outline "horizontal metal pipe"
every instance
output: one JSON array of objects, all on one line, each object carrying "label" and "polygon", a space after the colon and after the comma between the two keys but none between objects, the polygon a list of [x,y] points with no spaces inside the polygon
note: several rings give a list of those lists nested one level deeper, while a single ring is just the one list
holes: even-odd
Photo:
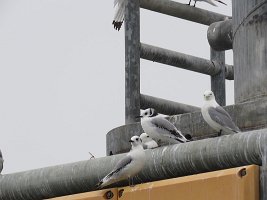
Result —
[{"label": "horizontal metal pipe", "polygon": [[233,37],[232,24],[232,20],[225,20],[227,21],[216,22],[210,25],[208,29],[207,34],[208,41],[210,45],[212,48],[213,49],[217,51],[223,51],[228,50],[233,48]]},{"label": "horizontal metal pipe", "polygon": [[153,11],[183,19],[202,24],[206,25],[210,25],[211,24],[218,21],[222,21],[229,18],[229,17],[224,15],[205,10],[184,4],[169,0],[168,1],[164,0],[141,0],[140,3],[141,8],[147,9]]},{"label": "horizontal metal pipe", "polygon": [[141,109],[153,108],[157,110],[160,113],[167,115],[171,115],[187,113],[198,111],[200,111],[200,108],[198,107],[193,106],[175,102],[159,98],[154,97],[147,95],[141,94],[140,105],[141,103]]},{"label": "horizontal metal pipe", "polygon": [[[267,129],[260,129],[262,130],[253,131],[207,139],[180,144],[168,146],[146,151],[146,161],[145,166],[141,173],[138,175],[139,179],[134,182],[146,182],[194,174],[222,169],[254,164],[261,165],[263,151],[267,143]],[[12,174],[7,174],[0,177],[0,200],[36,200],[95,190],[95,186],[98,181],[105,176],[124,155],[123,154],[111,156],[68,164],[34,170]],[[120,184],[121,185],[127,185],[127,181]]]},{"label": "horizontal metal pipe", "polygon": [[[188,70],[198,72],[204,74],[213,76],[219,73],[220,71],[220,67],[209,60],[180,53],[162,48],[142,43],[141,44],[141,53],[140,57],[143,59],[149,60],[151,61],[169,65]],[[233,80],[234,79],[233,66],[229,65],[225,65],[225,78],[229,80]]]}]

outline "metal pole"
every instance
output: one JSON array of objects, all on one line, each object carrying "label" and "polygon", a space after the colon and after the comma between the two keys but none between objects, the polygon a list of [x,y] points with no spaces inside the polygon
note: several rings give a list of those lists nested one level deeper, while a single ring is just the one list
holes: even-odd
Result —
[{"label": "metal pole", "polygon": [[250,101],[267,96],[267,26],[267,19],[266,15],[267,11],[267,0],[236,0],[232,1],[233,7],[233,35],[234,39],[233,46],[235,72],[235,103],[238,103]]},{"label": "metal pole", "polygon": [[[144,59],[160,63],[165,64],[192,71],[213,76],[219,73],[221,69],[221,66],[213,63],[212,61],[197,57],[180,53],[162,48],[142,43],[141,46],[141,58]],[[233,74],[233,66],[229,65],[225,65],[225,75],[227,79],[232,80],[234,79]]]},{"label": "metal pole", "polygon": [[198,111],[200,111],[200,108],[198,107],[193,106],[175,102],[159,98],[141,94],[141,109],[152,108],[156,109],[159,113],[167,115],[174,115],[193,112]]},{"label": "metal pole", "polygon": [[[146,159],[145,166],[138,176],[141,179],[134,183],[147,182],[188,175],[247,165],[254,164],[261,165],[263,148],[267,145],[267,128],[262,130],[247,132],[207,139],[186,143],[168,146],[146,151]],[[44,199],[71,194],[95,190],[95,186],[97,182],[112,170],[113,166],[126,154],[111,156],[51,167],[12,174],[7,174],[0,177],[0,200],[35,200]],[[118,185],[128,185],[128,180]]]},{"label": "metal pole", "polygon": [[260,168],[260,200],[266,200],[267,198],[267,146],[265,146],[262,156],[262,166]]},{"label": "metal pole", "polygon": [[209,25],[213,23],[218,21],[222,21],[229,18],[230,17],[220,14],[216,13],[186,5],[186,4],[179,3],[175,1],[167,0],[169,1],[163,0],[141,0],[141,5],[140,5],[142,8],[157,12],[168,15],[187,20],[206,25]]},{"label": "metal pole", "polygon": [[128,124],[140,121],[140,119],[137,119],[136,116],[140,115],[140,4],[139,0],[126,0],[125,19],[125,123]]},{"label": "metal pole", "polygon": [[223,51],[228,50],[233,48],[233,37],[232,20],[227,20],[225,21],[215,22],[209,26],[207,34],[208,41],[210,45],[214,50],[219,51]]},{"label": "metal pole", "polygon": [[216,100],[217,101],[219,105],[224,106],[226,105],[226,101],[225,84],[225,52],[220,52],[216,51],[211,48],[211,52],[210,50],[211,56],[211,60],[216,67],[220,68],[220,72],[212,76],[211,77],[211,89],[214,93]]}]

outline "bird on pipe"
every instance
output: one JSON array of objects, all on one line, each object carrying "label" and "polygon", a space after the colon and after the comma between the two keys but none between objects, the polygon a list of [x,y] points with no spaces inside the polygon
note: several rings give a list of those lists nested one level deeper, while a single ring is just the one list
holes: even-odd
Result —
[{"label": "bird on pipe", "polygon": [[236,126],[228,112],[216,102],[215,97],[213,92],[207,89],[204,93],[204,104],[202,108],[201,107],[201,112],[204,119],[210,127],[217,131],[219,136],[224,132],[224,133],[229,134],[234,134],[242,131]]},{"label": "bird on pipe", "polygon": [[134,176],[141,171],[144,166],[145,162],[145,153],[143,147],[142,142],[139,136],[132,136],[129,142],[130,142],[132,147],[130,151],[125,157],[120,160],[110,173],[105,176],[96,186],[99,189],[114,183],[124,180],[128,179],[129,181],[129,185],[132,185],[131,181]]},{"label": "bird on pipe", "polygon": [[[196,2],[199,1],[203,1],[208,3],[214,6],[218,6],[213,2],[215,1],[225,5],[227,5],[227,4],[219,0],[193,0],[195,1],[194,6],[195,7],[196,6]],[[190,0],[188,4],[189,6],[191,4],[191,0]]]},{"label": "bird on pipe", "polygon": [[119,31],[122,25],[124,20],[125,6],[125,0],[114,0],[114,4],[115,10],[114,18],[112,23],[114,27],[114,29]]},{"label": "bird on pipe", "polygon": [[140,139],[141,138],[144,149],[150,149],[157,148],[158,146],[157,142],[150,137],[147,133],[143,133],[140,135]]},{"label": "bird on pipe", "polygon": [[149,109],[144,110],[140,116],[136,116],[141,119],[141,125],[144,131],[154,140],[158,143],[173,144],[179,143],[190,142],[173,124],[163,117],[158,114],[155,109],[151,108],[147,108]]}]

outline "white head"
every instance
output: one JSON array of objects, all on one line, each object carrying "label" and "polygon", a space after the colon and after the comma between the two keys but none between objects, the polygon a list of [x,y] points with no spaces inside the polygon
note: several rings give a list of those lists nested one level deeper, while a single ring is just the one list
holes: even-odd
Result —
[{"label": "white head", "polygon": [[141,139],[143,144],[147,142],[152,141],[152,138],[146,133],[142,133],[140,136]]},{"label": "white head", "polygon": [[215,97],[213,92],[209,90],[206,90],[204,93],[204,100],[206,101],[215,100]]},{"label": "white head", "polygon": [[129,142],[131,143],[132,148],[134,148],[138,146],[142,146],[142,141],[139,136],[135,136],[131,137],[131,138]]},{"label": "white head", "polygon": [[139,117],[138,115],[137,117],[142,118],[147,118],[157,116],[158,114],[155,109],[151,108],[147,108],[149,109],[144,110]]}]

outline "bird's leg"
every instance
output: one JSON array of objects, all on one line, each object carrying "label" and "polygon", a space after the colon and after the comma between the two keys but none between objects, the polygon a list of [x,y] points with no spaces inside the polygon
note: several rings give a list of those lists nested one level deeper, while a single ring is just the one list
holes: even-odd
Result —
[{"label": "bird's leg", "polygon": [[129,177],[130,183],[130,187],[134,187],[134,181],[133,177]]},{"label": "bird's leg", "polygon": [[189,0],[189,2],[190,3],[186,4],[190,6],[191,2],[191,0]]},{"label": "bird's leg", "polygon": [[196,5],[196,0],[195,2],[193,7],[197,6]]},{"label": "bird's leg", "polygon": [[221,129],[218,133],[218,136],[221,136],[222,135],[222,131]]}]

